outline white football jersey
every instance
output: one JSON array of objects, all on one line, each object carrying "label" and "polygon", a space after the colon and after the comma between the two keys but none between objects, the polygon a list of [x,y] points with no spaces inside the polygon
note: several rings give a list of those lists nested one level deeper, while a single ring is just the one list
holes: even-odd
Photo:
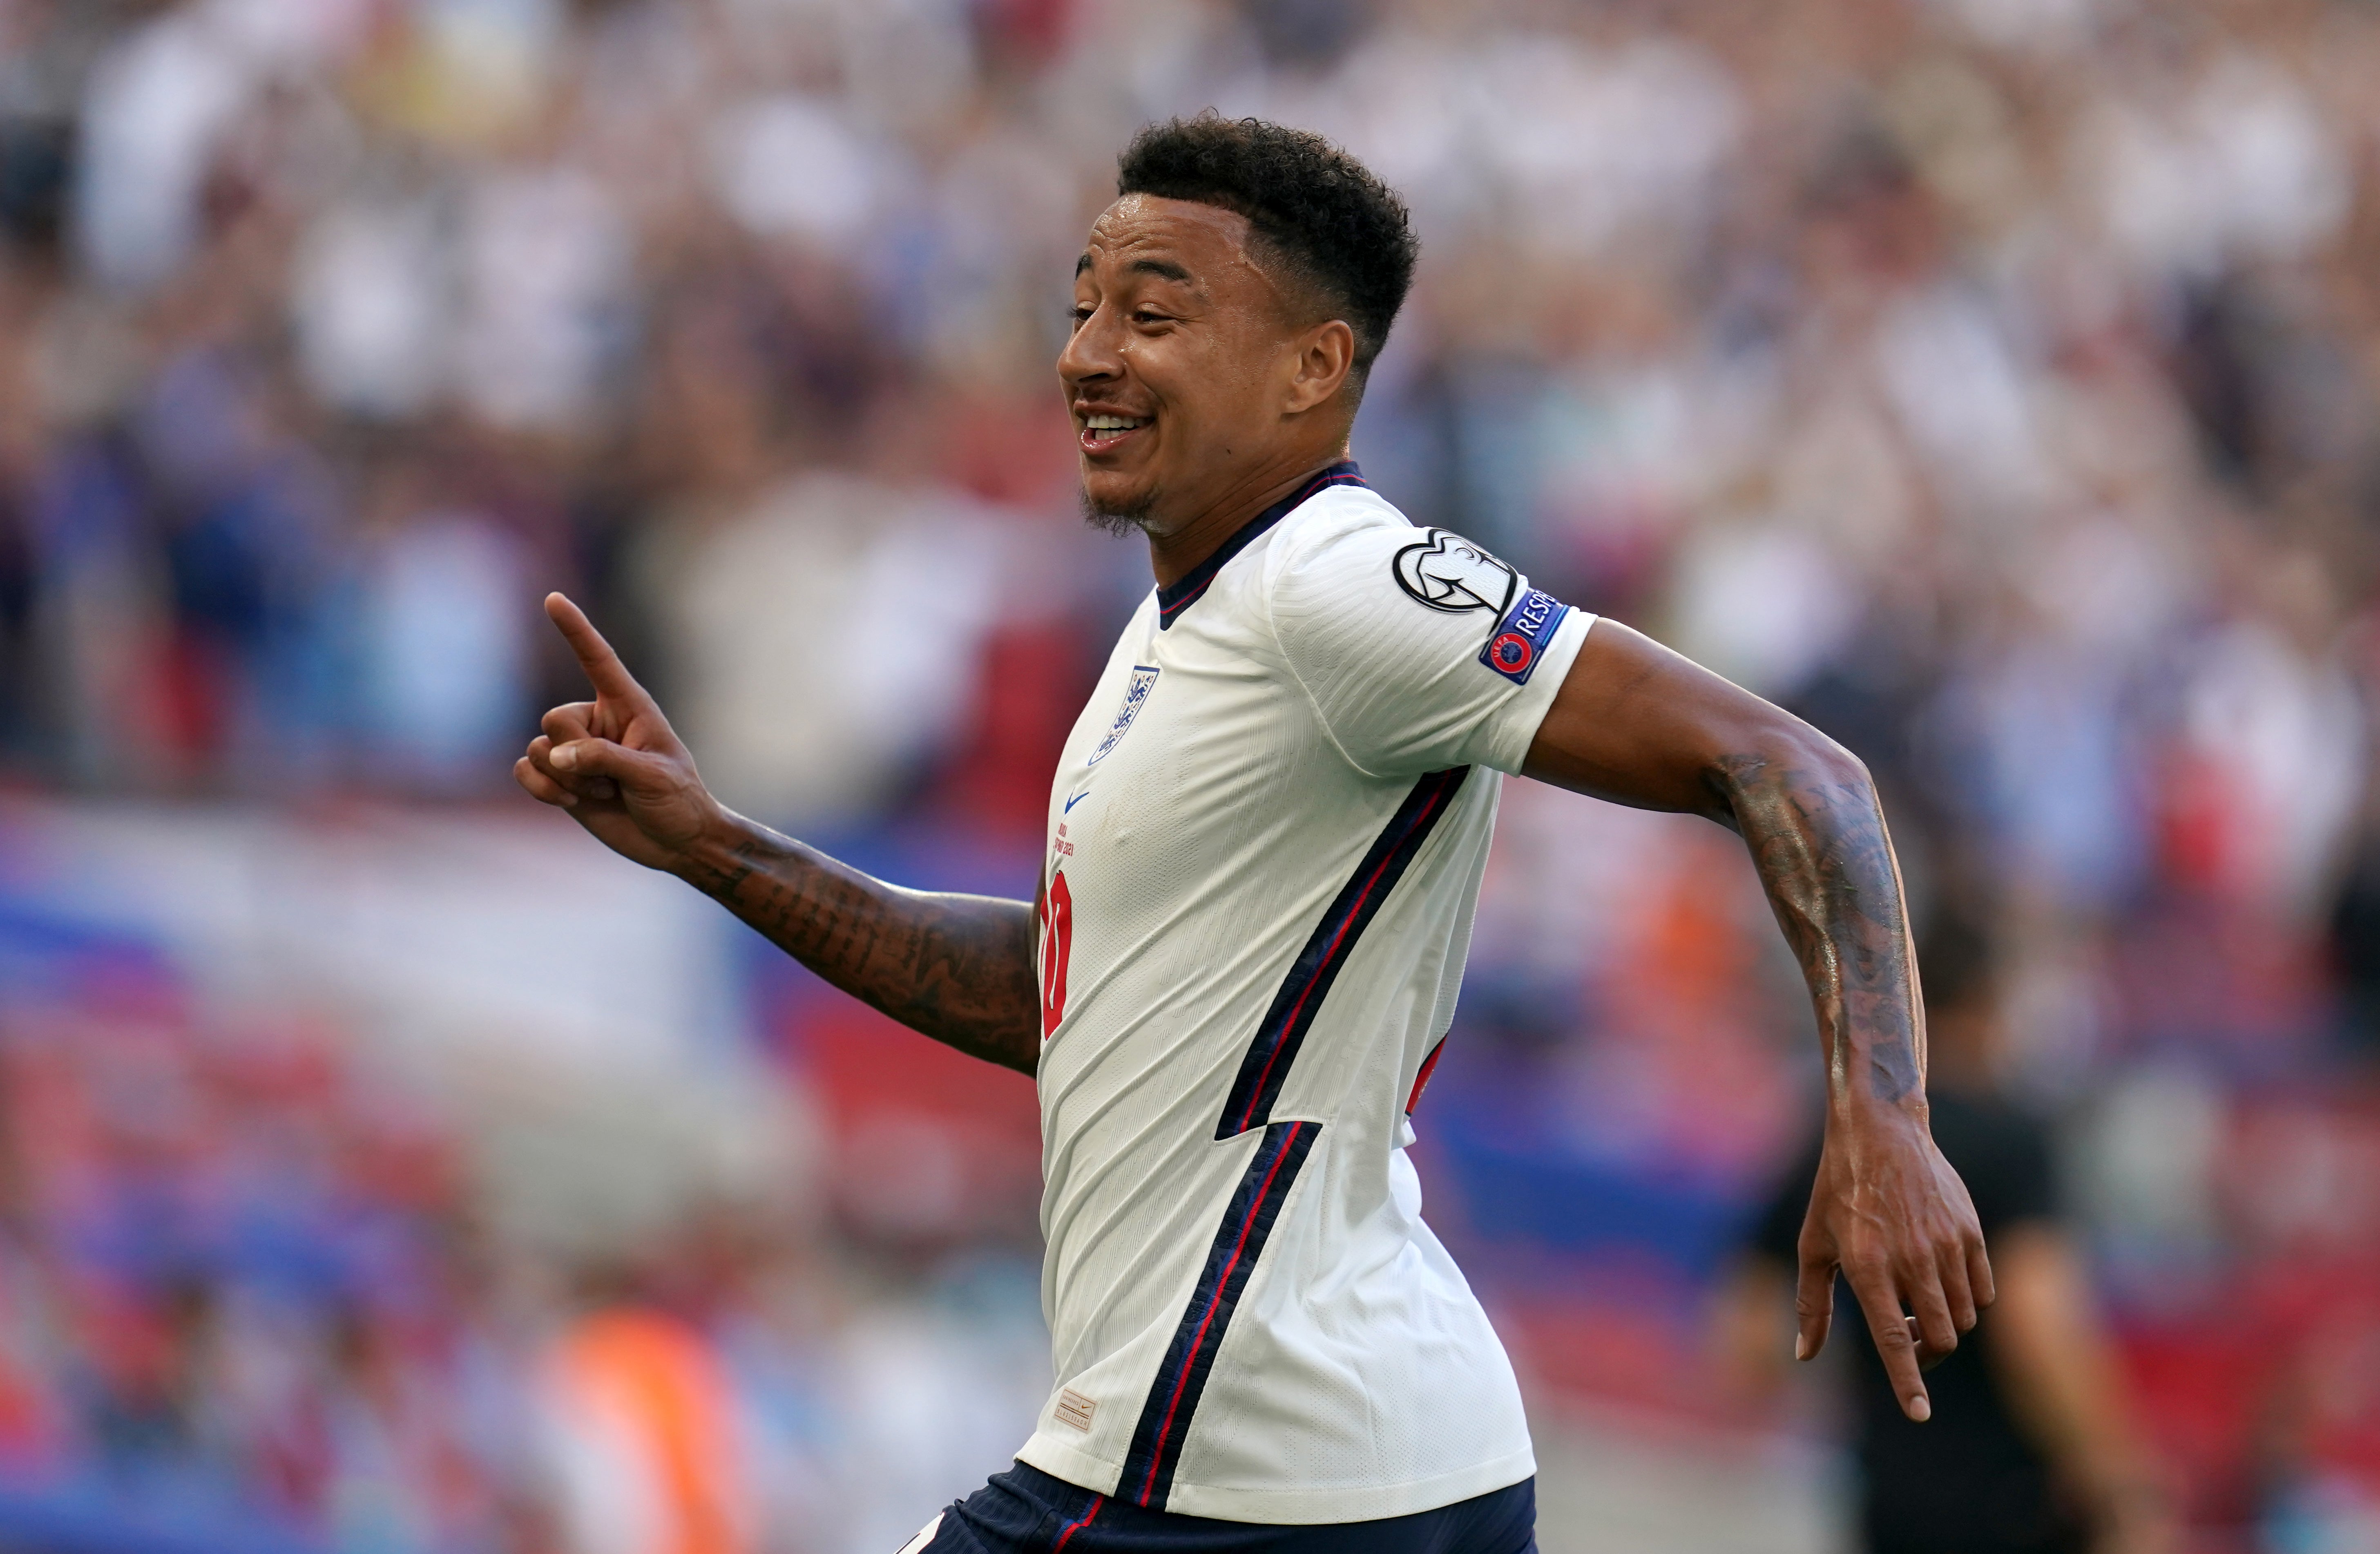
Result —
[{"label": "white football jersey", "polygon": [[1064,751],[1053,787],[1038,914],[1044,1042],[1038,1071],[1044,1155],[1044,1299],[1058,1383],[1020,1459],[1069,1482],[1140,1505],[1225,1520],[1289,1524],[1363,1521],[1437,1508],[1519,1482],[1535,1467],[1510,1362],[1459,1269],[1422,1220],[1408,1117],[1451,1019],[1503,773],[1516,771],[1590,625],[1489,554],[1442,530],[1416,528],[1341,463],[1251,523],[1188,577],[1151,595],[1127,626]]}]

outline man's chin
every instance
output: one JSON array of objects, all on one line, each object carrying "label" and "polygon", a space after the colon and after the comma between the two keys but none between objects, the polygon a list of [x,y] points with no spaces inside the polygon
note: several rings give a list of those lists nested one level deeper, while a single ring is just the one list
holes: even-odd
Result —
[{"label": "man's chin", "polygon": [[1080,491],[1083,516],[1088,525],[1117,536],[1135,531],[1146,532],[1155,505],[1155,492],[1148,489],[1123,492],[1099,490],[1087,481]]}]

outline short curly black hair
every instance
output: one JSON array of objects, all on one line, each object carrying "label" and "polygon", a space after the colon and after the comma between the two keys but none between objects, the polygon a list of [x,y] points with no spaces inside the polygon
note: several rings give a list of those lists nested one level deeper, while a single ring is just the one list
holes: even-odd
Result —
[{"label": "short curly black hair", "polygon": [[1295,276],[1311,286],[1346,321],[1354,335],[1354,365],[1359,383],[1385,343],[1412,282],[1419,249],[1403,200],[1353,157],[1318,135],[1251,117],[1229,120],[1211,112],[1147,126],[1119,158],[1117,195],[1145,194],[1218,206],[1239,213]]}]

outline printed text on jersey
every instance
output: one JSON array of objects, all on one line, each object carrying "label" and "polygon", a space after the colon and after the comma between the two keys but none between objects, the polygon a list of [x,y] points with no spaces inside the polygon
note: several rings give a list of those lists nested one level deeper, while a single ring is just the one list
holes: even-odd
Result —
[{"label": "printed text on jersey", "polygon": [[1549,645],[1571,609],[1538,589],[1528,589],[1504,616],[1480,654],[1479,662],[1517,685],[1526,685],[1546,648]]}]

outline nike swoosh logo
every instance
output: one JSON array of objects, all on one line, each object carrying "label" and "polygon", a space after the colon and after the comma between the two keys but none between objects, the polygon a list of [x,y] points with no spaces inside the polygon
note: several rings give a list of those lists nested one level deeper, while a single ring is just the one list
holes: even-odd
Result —
[{"label": "nike swoosh logo", "polygon": [[1088,790],[1085,790],[1069,798],[1064,804],[1062,813],[1070,812],[1076,803],[1088,795]]}]

